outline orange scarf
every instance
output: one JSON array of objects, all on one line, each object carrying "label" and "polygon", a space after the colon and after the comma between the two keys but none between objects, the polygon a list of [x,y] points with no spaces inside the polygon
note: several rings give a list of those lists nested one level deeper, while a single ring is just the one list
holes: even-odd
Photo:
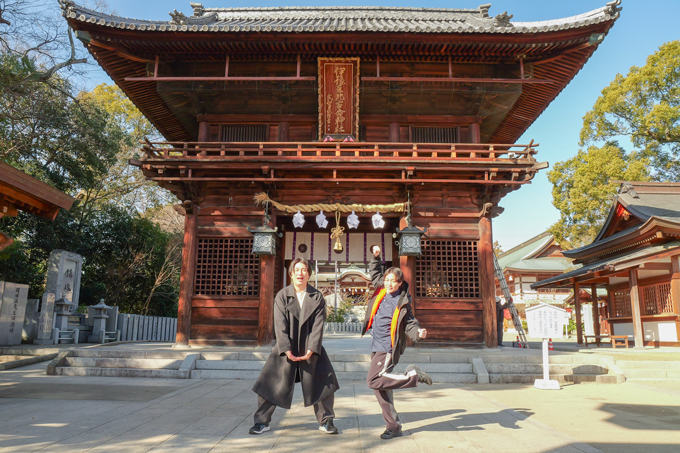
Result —
[{"label": "orange scarf", "polygon": [[[371,310],[371,312],[366,331],[371,328],[374,318],[377,312],[380,305],[386,294],[386,291],[383,287],[376,296],[374,304]],[[398,307],[397,307],[394,312],[391,323],[390,330],[391,344],[394,348],[394,339],[397,328],[398,322],[399,313],[400,311]]]}]

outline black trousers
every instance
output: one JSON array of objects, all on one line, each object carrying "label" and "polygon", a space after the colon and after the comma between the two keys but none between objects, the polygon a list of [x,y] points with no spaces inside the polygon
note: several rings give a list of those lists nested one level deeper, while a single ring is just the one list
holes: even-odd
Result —
[{"label": "black trousers", "polygon": [[[313,405],[316,417],[320,425],[325,424],[328,420],[332,420],[334,417],[333,405],[334,407],[334,394],[333,394]],[[264,424],[268,425],[276,408],[274,404],[258,395],[258,408],[254,415],[254,423]]]},{"label": "black trousers", "polygon": [[373,389],[379,404],[381,406],[383,417],[386,423],[387,429],[394,431],[398,430],[401,426],[398,414],[395,409],[392,390],[396,389],[416,387],[418,382],[417,374],[413,371],[407,374],[394,374],[390,373],[393,366],[388,367],[388,372],[380,375],[383,370],[385,359],[388,353],[384,352],[373,352],[367,378],[367,384],[369,388]]}]

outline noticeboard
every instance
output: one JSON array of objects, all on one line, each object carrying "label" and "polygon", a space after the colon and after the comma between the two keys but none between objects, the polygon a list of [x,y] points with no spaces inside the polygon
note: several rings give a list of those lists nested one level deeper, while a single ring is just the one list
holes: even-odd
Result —
[{"label": "noticeboard", "polygon": [[529,336],[536,338],[563,338],[563,327],[565,323],[565,318],[564,314],[565,310],[544,304],[528,308],[526,312]]}]

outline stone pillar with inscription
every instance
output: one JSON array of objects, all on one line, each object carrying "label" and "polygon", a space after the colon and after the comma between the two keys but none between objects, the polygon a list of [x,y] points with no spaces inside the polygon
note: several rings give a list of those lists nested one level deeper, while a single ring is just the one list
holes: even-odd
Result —
[{"label": "stone pillar with inscription", "polygon": [[28,293],[28,285],[8,282],[0,282],[0,346],[9,346],[21,344],[24,317],[25,313]]}]

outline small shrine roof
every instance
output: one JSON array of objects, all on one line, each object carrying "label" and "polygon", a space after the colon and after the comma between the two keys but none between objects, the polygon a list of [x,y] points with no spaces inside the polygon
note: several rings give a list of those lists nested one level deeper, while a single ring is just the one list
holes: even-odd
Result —
[{"label": "small shrine roof", "polygon": [[550,246],[554,242],[554,238],[549,232],[544,232],[498,256],[498,260],[502,269],[507,270],[545,271],[562,272],[572,265],[571,259],[562,257],[538,257],[540,253]]},{"label": "small shrine roof", "polygon": [[609,270],[618,271],[631,267],[628,263],[637,259],[648,257],[652,258],[654,255],[671,250],[680,248],[680,239],[669,242],[631,251],[613,258],[601,260],[584,265],[579,268],[563,274],[540,281],[531,285],[531,289],[566,286],[571,286],[570,279],[601,270]]},{"label": "small shrine roof", "polygon": [[[564,252],[565,255],[574,258],[580,258],[586,256],[594,250],[602,248],[617,247],[617,243],[632,235],[638,235],[654,221],[660,221],[672,227],[680,229],[680,183],[634,182],[622,181],[608,217],[594,241],[590,244]],[[637,219],[637,224],[609,235],[610,227],[618,218],[617,209],[620,206]]]},{"label": "small shrine roof", "polygon": [[109,27],[152,32],[213,32],[217,33],[238,32],[288,32],[293,33],[310,32],[342,32],[346,31],[371,32],[454,33],[539,33],[575,29],[618,19],[620,0],[611,1],[601,8],[579,15],[553,20],[526,22],[511,22],[513,16],[505,12],[493,16],[489,15],[490,4],[481,5],[476,9],[448,9],[444,8],[343,6],[339,7],[262,7],[240,8],[207,8],[199,3],[191,3],[194,15],[188,16],[176,10],[170,12],[171,20],[144,20],[105,14],[80,6],[69,0],[61,0],[66,18]]}]

